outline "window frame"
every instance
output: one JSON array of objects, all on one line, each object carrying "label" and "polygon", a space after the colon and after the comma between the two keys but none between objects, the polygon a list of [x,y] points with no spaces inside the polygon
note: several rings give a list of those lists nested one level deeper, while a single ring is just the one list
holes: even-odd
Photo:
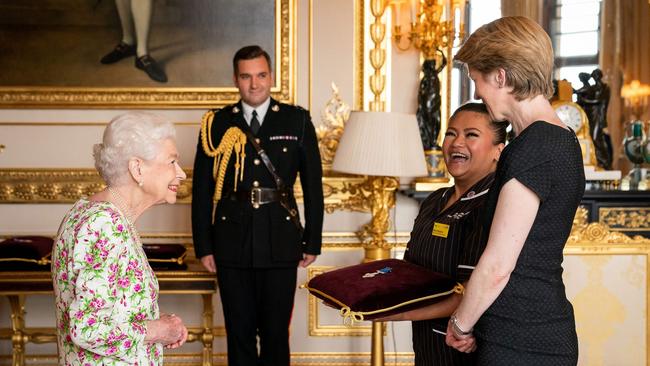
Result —
[{"label": "window frame", "polygon": [[602,0],[598,0],[600,8],[598,15],[598,26],[596,30],[598,38],[598,45],[596,49],[596,54],[588,56],[558,56],[559,46],[556,41],[559,35],[563,34],[560,30],[558,25],[561,18],[559,15],[559,9],[561,5],[561,1],[555,0],[543,1],[543,26],[549,35],[551,40],[554,51],[554,77],[559,79],[559,69],[565,67],[589,65],[599,65],[600,53],[600,38],[602,30],[601,25],[601,21],[603,6]]}]

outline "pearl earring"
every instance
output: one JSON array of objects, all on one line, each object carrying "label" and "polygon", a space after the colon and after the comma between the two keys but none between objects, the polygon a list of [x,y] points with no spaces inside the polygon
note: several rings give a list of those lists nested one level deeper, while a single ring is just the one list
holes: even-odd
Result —
[{"label": "pearl earring", "polygon": [[143,181],[139,181],[138,184],[139,187],[142,187],[144,185]]}]

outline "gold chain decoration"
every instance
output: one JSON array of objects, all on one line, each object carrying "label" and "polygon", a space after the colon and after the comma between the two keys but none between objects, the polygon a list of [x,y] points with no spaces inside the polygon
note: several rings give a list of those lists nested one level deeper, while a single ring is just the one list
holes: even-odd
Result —
[{"label": "gold chain decoration", "polygon": [[214,158],[213,173],[213,177],[215,181],[215,192],[213,198],[215,204],[213,207],[213,218],[216,204],[221,198],[223,186],[223,181],[225,177],[228,164],[233,151],[233,149],[236,155],[234,185],[234,190],[237,191],[237,181],[243,180],[246,137],[245,133],[236,127],[230,127],[225,133],[221,140],[219,146],[215,149],[213,145],[210,131],[211,131],[214,115],[214,111],[207,111],[202,118],[201,131],[201,139],[203,150],[208,157]]}]

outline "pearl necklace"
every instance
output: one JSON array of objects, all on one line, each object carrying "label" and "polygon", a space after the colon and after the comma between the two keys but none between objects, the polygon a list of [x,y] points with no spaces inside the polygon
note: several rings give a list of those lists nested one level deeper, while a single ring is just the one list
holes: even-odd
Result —
[{"label": "pearl necklace", "polygon": [[132,215],[130,206],[126,204],[126,203],[122,196],[113,188],[109,186],[107,189],[110,194],[117,204],[118,209],[121,210],[127,222],[128,228],[132,235],[135,240],[136,244],[140,247],[142,247],[142,242],[139,233],[136,229],[134,224],[132,220]]},{"label": "pearl necklace", "polygon": [[130,206],[126,203],[122,196],[112,187],[108,186],[110,187],[107,188],[112,197],[116,202],[118,207],[121,211],[123,211],[125,217],[127,221],[131,226],[133,225],[132,214]]}]

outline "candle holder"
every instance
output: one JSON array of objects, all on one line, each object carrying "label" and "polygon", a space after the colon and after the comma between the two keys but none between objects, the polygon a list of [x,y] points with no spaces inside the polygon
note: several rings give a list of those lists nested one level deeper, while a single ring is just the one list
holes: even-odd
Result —
[{"label": "candle holder", "polygon": [[417,179],[416,186],[426,186],[430,183],[440,183],[449,181],[444,163],[439,139],[442,126],[441,115],[441,88],[439,74],[447,65],[448,60],[445,55],[449,54],[456,41],[460,42],[465,37],[464,24],[464,17],[466,4],[466,0],[410,0],[411,21],[409,30],[404,32],[400,23],[400,9],[407,1],[391,1],[395,18],[393,37],[394,43],[399,50],[406,51],[412,47],[421,51],[424,59],[422,66],[422,77],[419,84],[417,118],[427,163],[428,177]]}]

